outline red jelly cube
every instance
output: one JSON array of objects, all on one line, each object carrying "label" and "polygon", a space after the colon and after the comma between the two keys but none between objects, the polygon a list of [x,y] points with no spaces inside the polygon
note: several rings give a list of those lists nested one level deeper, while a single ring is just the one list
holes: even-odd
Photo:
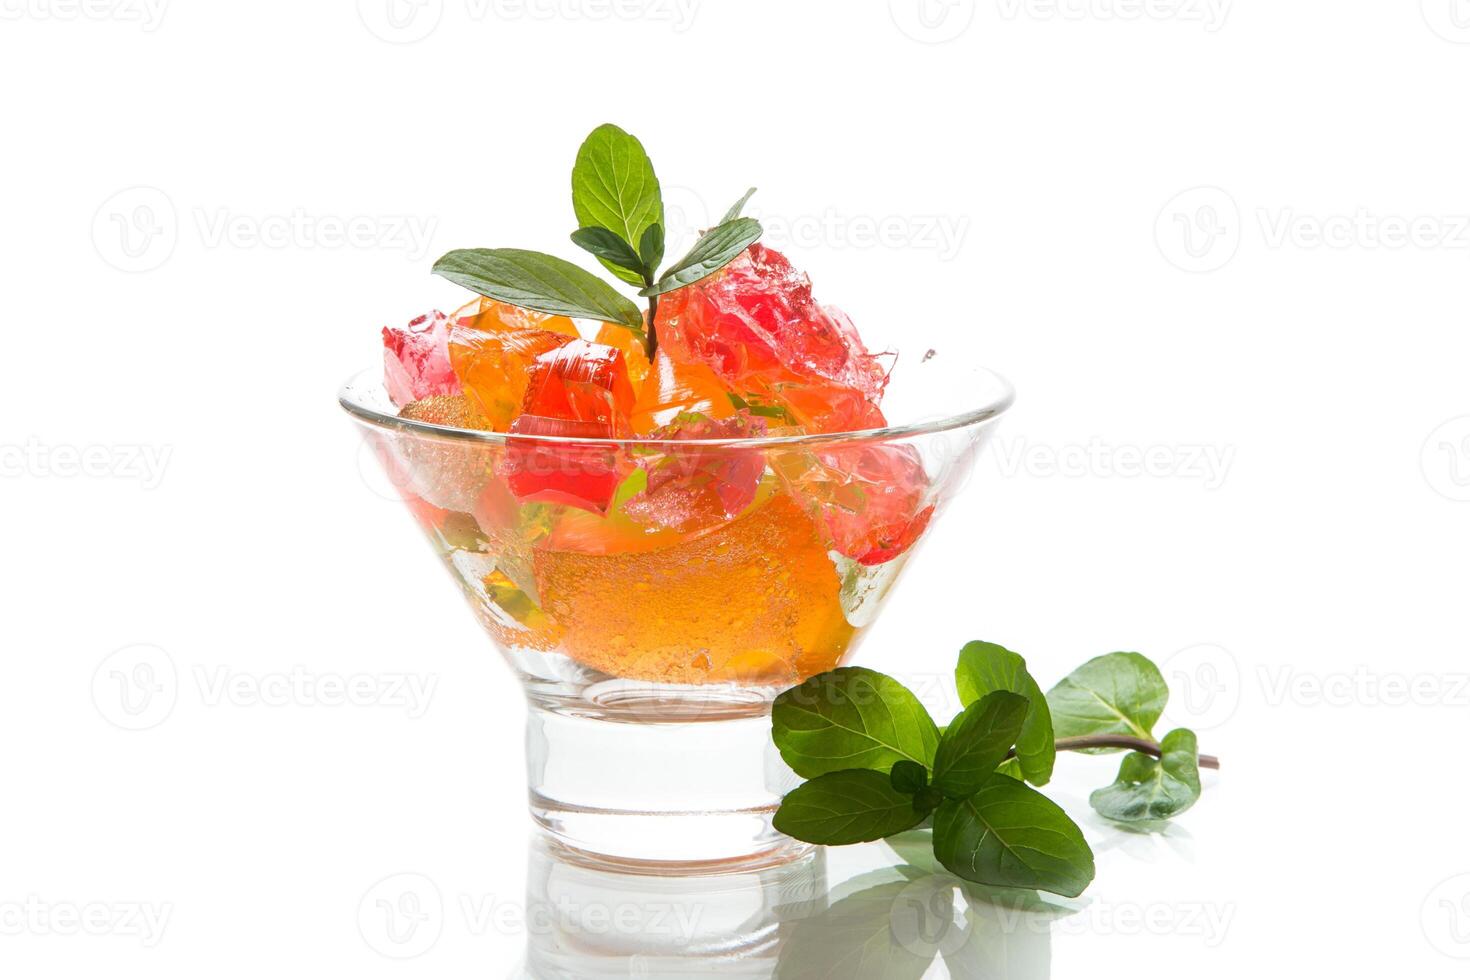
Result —
[{"label": "red jelly cube", "polygon": [[546,418],[596,424],[604,428],[603,437],[625,437],[632,434],[629,421],[636,399],[623,353],[615,347],[578,340],[574,340],[537,357],[531,369],[530,382],[522,408],[524,414]]},{"label": "red jelly cube", "polygon": [[[589,443],[512,438],[508,440],[506,455],[497,468],[512,493],[520,502],[539,502],[565,505],[604,514],[626,470],[623,454],[614,446]],[[557,439],[606,439],[612,435],[608,426],[596,421],[582,421],[523,414],[511,422],[511,435],[553,437]]]}]

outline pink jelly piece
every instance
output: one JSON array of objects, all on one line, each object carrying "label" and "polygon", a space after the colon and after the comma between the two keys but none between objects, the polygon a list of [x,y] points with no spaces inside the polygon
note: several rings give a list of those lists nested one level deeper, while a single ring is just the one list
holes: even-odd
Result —
[{"label": "pink jelly piece", "polygon": [[448,352],[448,319],[442,312],[434,311],[412,320],[406,328],[383,327],[385,383],[390,397],[395,404],[400,406],[432,396],[460,394],[461,386],[451,367]]},{"label": "pink jelly piece", "polygon": [[[521,502],[538,502],[567,505],[601,514],[605,513],[625,470],[622,454],[614,447],[589,443],[543,441],[533,438],[508,439],[506,455],[497,467],[514,497]],[[511,422],[511,435],[583,439],[605,439],[611,437],[611,427],[602,423],[523,414]]]},{"label": "pink jelly piece", "polygon": [[[692,445],[685,447],[672,447],[659,456],[640,459],[639,464],[648,474],[646,490],[628,500],[622,510],[639,522],[686,533],[729,520],[744,511],[753,501],[766,466],[764,455],[759,449]],[[681,415],[668,425],[652,432],[651,440],[706,440],[754,438],[766,435],[766,421],[743,412],[730,418],[717,420],[698,415]]]},{"label": "pink jelly piece", "polygon": [[883,425],[878,406],[888,375],[883,359],[868,352],[846,314],[815,302],[809,278],[777,252],[756,243],[717,275],[666,295],[659,309],[659,344],[678,360],[706,364],[737,393],[765,396],[792,409],[800,423],[815,431],[837,431]]},{"label": "pink jelly piece", "polygon": [[781,471],[789,490],[817,513],[836,550],[864,565],[882,564],[906,552],[925,531],[935,508],[926,502],[929,483],[919,454],[911,445],[873,444],[819,452],[803,472]]}]

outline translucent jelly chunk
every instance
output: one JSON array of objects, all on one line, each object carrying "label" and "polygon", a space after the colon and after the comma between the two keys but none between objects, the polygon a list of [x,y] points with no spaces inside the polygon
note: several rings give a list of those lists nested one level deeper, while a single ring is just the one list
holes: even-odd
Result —
[{"label": "translucent jelly chunk", "polygon": [[[638,464],[648,475],[645,490],[626,501],[622,509],[631,519],[686,534],[735,518],[754,502],[760,480],[767,466],[762,451],[748,448],[692,446],[671,447],[668,451],[639,459]],[[676,441],[751,438],[765,435],[766,421],[743,414],[719,421],[700,415],[683,415],[652,433],[654,439]]]},{"label": "translucent jelly chunk", "polygon": [[788,684],[836,666],[850,647],[855,632],[842,611],[840,578],[810,517],[786,495],[777,495],[733,522],[667,548],[623,554],[593,555],[540,548],[534,558],[543,611],[561,628],[561,650],[584,665],[615,676],[673,683],[737,682]]},{"label": "translucent jelly chunk", "polygon": [[661,351],[666,350],[675,362],[706,364],[727,387],[746,397],[755,396],[790,409],[795,422],[811,431],[830,432],[867,428],[882,424],[878,405],[888,377],[883,361],[867,351],[849,319],[838,310],[823,307],[814,300],[810,280],[777,251],[755,244],[718,274],[665,296],[659,308],[658,333]]},{"label": "translucent jelly chunk", "polygon": [[538,357],[578,338],[576,327],[569,318],[538,313],[480,297],[451,317],[448,346],[450,362],[466,393],[494,431],[509,432],[510,423],[520,411],[529,385],[531,368]]},{"label": "translucent jelly chunk", "polygon": [[448,319],[440,311],[433,311],[411,321],[406,328],[383,327],[385,386],[394,404],[400,406],[432,396],[459,394],[461,386],[451,366],[448,350]]},{"label": "translucent jelly chunk", "polygon": [[539,355],[532,366],[522,411],[527,415],[596,425],[581,434],[603,438],[619,438],[631,435],[629,420],[635,399],[623,353],[616,348],[577,339]]},{"label": "translucent jelly chunk", "polygon": [[[510,491],[518,501],[560,504],[604,514],[629,464],[617,448],[590,443],[544,441],[534,438],[510,439],[498,468]],[[562,419],[522,413],[511,425],[510,432],[518,436],[581,439],[607,439],[610,435],[610,427],[599,422]]]},{"label": "translucent jelly chunk", "polygon": [[876,444],[806,454],[786,453],[775,468],[792,494],[817,514],[836,551],[864,565],[882,564],[905,552],[922,535],[935,508],[926,502],[929,481],[918,453],[912,446]]},{"label": "translucent jelly chunk", "polygon": [[729,389],[709,367],[701,363],[677,362],[661,347],[655,354],[650,373],[640,390],[631,420],[634,431],[640,435],[647,435],[685,412],[722,419],[734,416],[735,410]]},{"label": "translucent jelly chunk", "polygon": [[[429,439],[410,434],[385,436],[385,441],[394,457],[395,465],[390,471],[396,483],[437,507],[452,511],[469,512],[489,472],[491,451],[488,447],[467,441]],[[464,395],[432,396],[410,403],[400,410],[400,418],[461,429],[487,430],[490,426]]]}]

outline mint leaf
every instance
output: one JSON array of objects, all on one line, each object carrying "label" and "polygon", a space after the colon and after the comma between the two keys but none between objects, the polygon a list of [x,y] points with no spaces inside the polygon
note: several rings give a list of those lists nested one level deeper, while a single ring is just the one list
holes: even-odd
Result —
[{"label": "mint leaf", "polygon": [[945,800],[934,814],[934,854],[947,869],[963,878],[989,886],[1039,889],[1069,897],[1080,895],[1095,875],[1093,856],[1079,828],[1058,806],[1027,785],[997,773],[973,796],[964,800]]},{"label": "mint leaf", "polygon": [[625,242],[619,236],[605,228],[595,226],[580,229],[571,235],[571,240],[580,247],[608,263],[620,269],[637,274],[641,283],[645,280],[643,262],[640,256]]},{"label": "mint leaf", "polygon": [[1135,752],[1124,756],[1116,782],[1091,794],[1090,803],[1103,816],[1116,821],[1127,822],[1170,819],[1188,809],[1199,799],[1201,788],[1198,767],[1198,745],[1196,735],[1188,729],[1175,729],[1159,743],[1163,754],[1158,758]]},{"label": "mint leaf", "polygon": [[640,291],[641,295],[648,297],[660,295],[686,286],[710,276],[732,261],[761,237],[762,226],[753,218],[737,218],[707,231],[696,243],[689,253],[672,266],[657,283]]},{"label": "mint leaf", "polygon": [[920,793],[928,787],[928,774],[925,767],[914,761],[904,759],[895,763],[890,772],[890,780],[893,787],[900,792],[912,795]]},{"label": "mint leaf", "polygon": [[756,187],[751,187],[726,213],[722,219],[721,224],[730,223],[740,216],[745,206],[756,191]]},{"label": "mint leaf", "polygon": [[541,253],[516,249],[466,249],[452,251],[441,257],[432,268],[434,273],[489,298],[545,313],[615,322],[642,330],[642,315],[637,306],[602,280],[569,262]]},{"label": "mint leaf", "polygon": [[973,796],[995,772],[1017,740],[1028,712],[1028,700],[1022,696],[1006,691],[995,691],[973,703],[952,722],[943,733],[936,752],[934,767],[934,786],[947,797],[962,799]]},{"label": "mint leaf", "polygon": [[[895,918],[907,911],[920,928],[954,929],[951,893],[939,894],[916,910],[902,908],[916,899],[910,881],[902,879],[886,881],[845,895],[826,908],[815,902],[810,909],[793,894],[790,905],[778,909],[780,929],[773,980],[921,980],[928,972],[939,948],[938,943],[902,943],[895,935]],[[972,977],[978,974],[956,972],[955,977]],[[713,962],[710,973],[720,969]]]},{"label": "mint leaf", "polygon": [[794,838],[815,844],[842,845],[877,840],[910,828],[923,821],[926,814],[917,809],[911,795],[895,789],[888,774],[868,769],[849,769],[827,773],[800,785],[785,796],[773,819],[774,829]]},{"label": "mint leaf", "polygon": [[638,252],[649,282],[656,276],[658,266],[662,263],[665,249],[665,233],[662,223],[655,223],[646,229],[640,239]]},{"label": "mint leaf", "polygon": [[895,679],[865,668],[847,667],[819,674],[776,697],[772,710],[772,737],[783,759],[798,774],[809,779],[829,772],[858,768],[875,769],[886,775],[895,762],[906,759],[927,767],[932,763],[939,738],[937,726],[917,698]]},{"label": "mint leaf", "polygon": [[[580,228],[598,226],[613,232],[633,250],[640,245],[645,231],[650,225],[663,223],[663,206],[658,179],[642,144],[634,137],[615,125],[605,124],[594,130],[579,148],[572,174],[572,193],[574,210]],[[604,259],[604,264],[621,279],[634,285],[645,285],[644,277]]]},{"label": "mint leaf", "polygon": [[1017,760],[1027,781],[1039,786],[1049,781],[1055,763],[1055,747],[1051,712],[1039,686],[1027,670],[1025,660],[1019,655],[997,644],[976,641],[968,644],[961,650],[956,670],[956,680],[961,702],[967,706],[985,695],[995,691],[1008,691],[1025,697],[1029,703],[1027,716],[1016,744]]},{"label": "mint leaf", "polygon": [[1024,780],[1024,773],[1017,758],[1012,757],[1005,760],[1001,765],[997,767],[996,772],[1006,775],[1017,780]]},{"label": "mint leaf", "polygon": [[[1152,739],[1151,729],[1162,714],[1168,698],[1167,684],[1157,667],[1140,653],[1118,652],[1095,658],[1084,664],[1052,688],[1047,695],[1057,738],[1102,734],[1120,734]],[[1117,751],[1103,748],[1094,752]]]}]

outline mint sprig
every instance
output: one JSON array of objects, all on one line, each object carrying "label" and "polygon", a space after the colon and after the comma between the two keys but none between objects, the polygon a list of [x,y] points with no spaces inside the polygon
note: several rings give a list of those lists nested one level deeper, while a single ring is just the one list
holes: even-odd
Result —
[{"label": "mint sprig", "polygon": [[739,216],[755,189],[748,191],[715,227],[704,232],[689,253],[660,274],[665,252],[664,207],[658,177],[642,144],[635,137],[613,124],[597,127],[581,144],[574,164],[571,183],[573,208],[579,227],[570,235],[573,243],[596,257],[617,279],[635,287],[649,300],[647,314],[603,281],[568,262],[543,253],[514,249],[468,249],[452,251],[435,262],[433,272],[489,298],[545,313],[603,320],[625,326],[641,338],[651,359],[657,347],[656,322],[659,296],[714,275],[760,238],[763,229],[756,220]]},{"label": "mint sprig", "polygon": [[1093,856],[1081,831],[1061,808],[1035,789],[1050,779],[1056,752],[1129,749],[1115,783],[1092,794],[1091,805],[1106,818],[1124,823],[1166,820],[1187,810],[1200,797],[1199,767],[1218,767],[1218,760],[1198,754],[1196,737],[1184,728],[1169,733],[1160,744],[1152,741],[1152,727],[1161,715],[1169,693],[1157,668],[1139,653],[1114,653],[1089,661],[1043,696],[1020,655],[996,644],[975,642],[962,649],[955,676],[965,709],[941,732],[915,695],[893,678],[864,668],[841,668],[816,676],[778,696],[772,708],[773,740],[786,764],[808,780],[786,795],[773,820],[776,829],[807,842],[834,845],[882,839],[932,821],[933,856],[955,875],[989,887],[1035,889],[1073,897],[1085,890],[1095,874]]}]

